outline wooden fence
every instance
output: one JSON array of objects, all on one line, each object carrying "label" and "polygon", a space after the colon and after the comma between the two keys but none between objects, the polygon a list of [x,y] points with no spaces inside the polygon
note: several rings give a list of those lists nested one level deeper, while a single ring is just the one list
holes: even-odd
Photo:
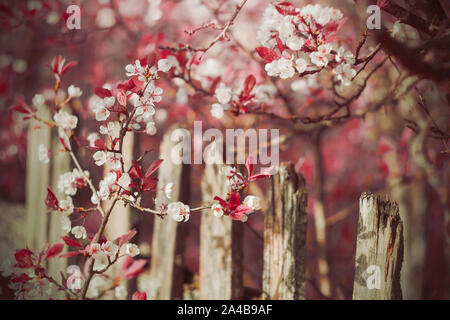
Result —
[{"label": "wooden fence", "polygon": [[[153,232],[152,259],[148,289],[148,295],[154,299],[175,299],[190,297],[202,299],[236,299],[243,298],[243,223],[224,216],[217,218],[208,209],[201,212],[199,287],[188,294],[182,292],[184,283],[182,267],[185,233],[185,224],[157,218]],[[267,204],[264,213],[264,244],[262,286],[262,299],[305,299],[306,271],[307,192],[303,175],[295,173],[293,163],[282,163],[277,174],[270,179],[267,186]],[[400,218],[398,204],[365,192],[360,198],[353,295],[353,299],[401,299],[400,274],[403,258],[403,224]],[[173,165],[169,159],[159,170],[160,187],[171,181],[182,188],[176,188],[173,201],[189,199],[189,189],[197,187],[189,184],[191,180],[186,173],[190,170],[187,165]],[[205,165],[201,186],[202,203],[211,204],[215,195],[224,196],[227,191],[224,176],[220,174],[221,165]],[[170,141],[170,132],[164,138],[160,151],[160,158],[168,159],[176,142]]]},{"label": "wooden fence", "polygon": [[[155,217],[151,254],[150,272],[148,276],[140,279],[150,299],[180,299],[184,298],[207,299],[238,299],[244,297],[243,278],[243,223],[224,216],[217,218],[207,209],[201,212],[200,239],[200,265],[198,288],[187,288],[184,277],[184,254],[188,224]],[[277,174],[268,180],[266,202],[263,210],[264,218],[262,292],[262,299],[305,299],[306,275],[307,202],[308,198],[304,176],[296,173],[292,163],[282,163]],[[403,258],[403,225],[397,204],[365,192],[359,200],[359,222],[357,237],[353,299],[401,299],[400,274]],[[27,243],[36,249],[49,239],[58,240],[60,227],[54,220],[47,221],[48,214],[44,205],[45,186],[49,184],[56,189],[56,178],[60,172],[69,171],[69,160],[61,157],[54,158],[50,164],[45,165],[37,161],[37,147],[40,142],[50,146],[52,138],[47,129],[42,128],[30,135],[27,169],[27,203],[26,207]],[[176,141],[171,141],[170,130],[164,137],[160,147],[160,157],[166,159],[158,171],[160,187],[172,181],[175,185],[171,201],[189,202],[191,188],[201,188],[202,203],[211,204],[215,195],[224,197],[227,191],[224,176],[220,174],[221,165],[205,165],[201,185],[191,185],[190,165],[174,164],[169,159]],[[64,270],[64,265],[54,265],[54,273]],[[129,220],[114,222],[118,224],[129,225]],[[118,215],[126,220],[129,215]]]}]

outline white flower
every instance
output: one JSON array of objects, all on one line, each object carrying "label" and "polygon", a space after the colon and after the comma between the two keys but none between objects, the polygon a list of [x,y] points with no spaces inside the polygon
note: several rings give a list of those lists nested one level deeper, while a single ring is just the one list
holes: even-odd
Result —
[{"label": "white flower", "polygon": [[106,254],[101,251],[99,253],[94,256],[94,263],[93,270],[96,271],[101,271],[105,269],[107,267],[108,263],[108,259]]},{"label": "white flower", "polygon": [[137,245],[132,243],[128,243],[127,245],[126,243],[126,248],[125,253],[131,257],[134,257],[140,254],[140,250],[138,246]]},{"label": "white flower", "polygon": [[254,209],[252,210],[257,210],[261,209],[261,205],[260,202],[261,202],[260,198],[259,198],[255,196],[247,196],[244,200],[243,202],[245,205],[250,207]]},{"label": "white flower", "polygon": [[[157,88],[152,80],[147,86],[145,91],[143,95],[134,103],[135,107],[144,106],[154,106],[154,104],[161,101],[162,97],[161,96],[163,92],[162,88],[158,87]],[[154,109],[152,113],[151,115],[155,114],[154,113]]]},{"label": "white flower", "polygon": [[110,136],[112,139],[117,138],[119,138],[120,134],[121,127],[119,123],[111,121],[107,123],[106,127],[104,126],[100,126],[100,133],[106,135]]},{"label": "white flower", "polygon": [[82,276],[81,269],[76,265],[71,265],[66,268],[66,273],[68,276],[67,283],[67,287],[71,290],[77,290],[81,289],[82,283]]},{"label": "white flower", "polygon": [[39,143],[38,150],[38,155],[39,161],[44,162],[42,163],[48,164],[50,160],[49,156],[49,152],[45,146],[46,145],[40,144]]},{"label": "white flower", "polygon": [[139,60],[136,60],[134,64],[130,64],[125,67],[126,73],[126,75],[130,77],[136,75],[140,81],[146,82],[149,79],[153,79],[157,78],[157,71],[156,67],[145,66],[145,67],[142,66]]},{"label": "white flower", "polygon": [[168,206],[167,212],[169,216],[173,219],[178,222],[180,222],[184,220],[186,222],[189,220],[190,210],[189,206],[182,203],[183,202],[177,201],[179,202],[170,203]]},{"label": "white flower", "polygon": [[292,61],[283,57],[281,59],[275,60],[270,63],[266,64],[265,69],[266,71],[269,76],[278,76],[282,79],[287,79],[292,77],[295,73],[295,71],[292,65]]},{"label": "white flower", "polygon": [[329,60],[328,56],[332,48],[330,44],[326,44],[319,46],[318,51],[313,52],[310,54],[310,58],[312,63],[319,67],[324,67],[328,65]]},{"label": "white flower", "polygon": [[73,202],[71,197],[69,196],[67,196],[66,199],[63,199],[59,201],[59,206],[65,213],[69,215],[70,214],[73,212],[74,208]]},{"label": "white flower", "polygon": [[[72,196],[76,194],[77,188],[79,186],[85,184],[85,183],[84,179],[82,175],[78,170],[79,169],[74,168],[72,172],[67,172],[59,176],[58,185],[58,191],[61,193]],[[85,171],[85,175],[89,176],[89,172]]]},{"label": "white flower", "polygon": [[275,95],[277,89],[271,84],[261,84],[263,85],[259,85],[255,86],[254,92],[255,96],[255,101],[260,103],[267,102]]},{"label": "white flower", "polygon": [[62,110],[59,110],[53,117],[54,120],[58,126],[64,129],[75,129],[77,125],[78,118],[77,117],[66,112]]},{"label": "white flower", "polygon": [[99,166],[104,165],[102,164],[106,163],[107,155],[105,151],[103,151],[99,150],[94,153],[93,158],[95,162],[96,165]]},{"label": "white flower", "polygon": [[296,51],[300,50],[303,47],[304,41],[303,39],[297,36],[292,36],[287,39],[286,44],[289,48],[290,49]]},{"label": "white flower", "polygon": [[32,102],[34,106],[38,108],[44,105],[45,101],[45,97],[41,94],[35,94],[32,99]]},{"label": "white flower", "polygon": [[122,188],[127,189],[131,183],[131,179],[128,173],[122,173],[122,174],[118,181],[118,186],[119,184]]},{"label": "white flower", "polygon": [[337,51],[337,53],[335,57],[336,62],[342,62],[344,61],[349,64],[352,65],[355,63],[355,57],[352,52],[348,51],[346,51],[344,47],[340,47]]},{"label": "white flower", "polygon": [[170,199],[172,194],[173,190],[174,183],[172,182],[171,182],[167,184],[164,189],[164,193],[167,198]]},{"label": "white flower", "polygon": [[214,103],[211,108],[211,115],[216,118],[219,119],[223,117],[224,113],[224,109],[222,105],[218,103]]},{"label": "white flower", "polygon": [[146,133],[149,135],[155,135],[157,132],[156,125],[155,127],[155,122],[148,122],[146,125]]},{"label": "white flower", "polygon": [[306,60],[300,58],[295,61],[295,66],[298,72],[301,73],[305,72],[307,68],[307,64]]},{"label": "white flower", "polygon": [[115,297],[117,299],[121,299],[119,300],[126,299],[128,293],[126,287],[124,285],[120,285],[116,287],[114,291]]},{"label": "white flower", "polygon": [[89,255],[95,258],[103,254],[102,250],[101,249],[101,245],[98,243],[92,243],[89,247]]},{"label": "white flower", "polygon": [[168,206],[169,200],[165,195],[164,195],[157,197],[155,200],[155,209],[158,210],[162,211],[166,210]]},{"label": "white flower", "polygon": [[97,132],[93,132],[89,134],[86,139],[89,143],[89,146],[94,147],[95,145],[95,141],[99,139],[100,139],[100,137],[98,133]]},{"label": "white flower", "polygon": [[109,240],[105,242],[101,245],[103,252],[110,257],[113,258],[115,257],[119,249],[117,245],[111,241]]},{"label": "white flower", "polygon": [[8,259],[3,260],[0,266],[0,271],[3,277],[9,277],[13,272],[14,266],[11,260],[12,259],[6,258]]},{"label": "white flower", "polygon": [[72,228],[71,232],[77,240],[78,239],[85,239],[87,237],[87,233],[85,228],[82,226],[76,226]]},{"label": "white flower", "polygon": [[213,212],[214,216],[219,217],[221,217],[223,214],[224,213],[223,208],[220,204],[213,204],[211,208],[212,212]]},{"label": "white flower", "polygon": [[75,85],[70,85],[68,88],[68,92],[69,96],[74,97],[72,98],[77,98],[81,96],[82,94],[82,90],[80,88],[73,86]]},{"label": "white flower", "polygon": [[215,91],[215,95],[217,99],[220,104],[228,104],[232,98],[232,92],[231,88],[227,87],[226,86],[224,83],[220,83],[216,89]]},{"label": "white flower", "polygon": [[172,67],[179,68],[179,64],[178,61],[175,56],[171,55],[170,55],[163,59],[159,60],[158,63],[158,70],[164,72],[169,72]]},{"label": "white flower", "polygon": [[64,215],[61,215],[60,217],[60,221],[62,229],[65,233],[69,233],[71,230],[71,222],[68,216]]},{"label": "white flower", "polygon": [[342,85],[346,86],[350,86],[351,84],[351,80],[356,76],[356,72],[354,69],[353,70],[349,64],[344,63],[337,66],[333,71],[337,76],[337,79],[341,81]]},{"label": "white flower", "polygon": [[111,112],[107,109],[110,108],[114,105],[115,101],[115,97],[111,96],[112,97],[106,97],[102,100],[96,103],[93,109],[94,114],[95,112],[96,120],[99,121],[104,121],[109,117],[110,113]]}]

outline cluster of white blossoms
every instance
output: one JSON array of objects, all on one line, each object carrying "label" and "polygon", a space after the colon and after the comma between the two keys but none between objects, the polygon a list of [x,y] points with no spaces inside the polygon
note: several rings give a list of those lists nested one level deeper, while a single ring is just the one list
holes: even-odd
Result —
[{"label": "cluster of white blossoms", "polygon": [[131,178],[128,173],[121,173],[120,178],[116,172],[117,171],[111,171],[106,174],[105,178],[100,181],[99,186],[99,190],[97,194],[93,194],[90,201],[94,204],[98,204],[99,200],[103,201],[108,199],[111,193],[119,190],[119,188],[127,189],[131,183]]},{"label": "cluster of white blossoms", "polygon": [[314,72],[326,67],[333,61],[333,72],[342,85],[349,86],[357,72],[350,67],[356,62],[353,54],[333,41],[329,34],[331,29],[336,30],[343,17],[342,12],[337,9],[316,4],[306,6],[301,9],[290,7],[289,12],[283,14],[278,11],[274,5],[269,5],[264,12],[262,23],[258,31],[257,40],[266,48],[271,50],[272,55],[265,67],[267,74],[272,77],[278,77],[282,79],[290,79],[297,73],[301,75],[307,72]]},{"label": "cluster of white blossoms", "polygon": [[49,153],[49,152],[45,145],[43,144],[39,144],[38,149],[38,157],[39,161],[44,162],[42,163],[48,164],[50,160]]},{"label": "cluster of white blossoms", "polygon": [[[83,176],[77,168],[74,168],[71,172],[67,172],[60,175],[59,178],[57,186],[59,193],[63,193],[66,195],[73,196],[76,194],[77,190],[78,187],[85,184],[85,181]],[[88,177],[89,177],[89,172],[84,170],[84,174]]]},{"label": "cluster of white blossoms", "polygon": [[[106,268],[110,262],[118,258],[119,252],[119,246],[113,242],[108,240],[101,244],[97,243],[90,244],[89,249],[89,254],[94,260],[94,271],[100,271]],[[140,254],[140,250],[136,244],[128,243],[125,247],[125,254],[131,256],[129,257],[134,257]]]},{"label": "cluster of white blossoms", "polygon": [[110,115],[109,107],[110,109],[115,103],[116,98],[112,96],[110,97],[105,97],[100,101],[96,103],[93,109],[97,121],[103,121],[107,120]]}]

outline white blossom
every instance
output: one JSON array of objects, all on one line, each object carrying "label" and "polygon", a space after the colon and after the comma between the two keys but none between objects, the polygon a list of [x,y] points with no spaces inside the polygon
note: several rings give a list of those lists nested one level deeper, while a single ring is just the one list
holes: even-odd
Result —
[{"label": "white blossom", "polygon": [[134,257],[140,254],[140,250],[138,246],[135,244],[131,243],[127,243],[126,246],[125,253],[131,257]]},{"label": "white blossom", "polygon": [[300,73],[301,73],[305,72],[307,68],[307,64],[306,60],[300,58],[296,60],[295,63],[296,70]]},{"label": "white blossom", "polygon": [[118,183],[118,185],[125,189],[127,189],[131,183],[131,179],[128,173],[122,173],[122,174],[117,183]]},{"label": "white blossom", "polygon": [[224,83],[220,83],[217,87],[215,91],[215,96],[220,104],[227,104],[231,101],[232,97],[232,92],[231,88],[227,87]]},{"label": "white blossom", "polygon": [[72,199],[69,195],[65,199],[61,199],[59,202],[59,207],[68,215],[74,212],[74,207]]},{"label": "white blossom", "polygon": [[173,182],[169,182],[165,187],[164,189],[164,193],[167,198],[170,199],[172,194],[173,190],[174,183]]},{"label": "white blossom", "polygon": [[146,124],[146,128],[145,130],[148,135],[155,135],[157,132],[156,125],[155,127],[155,122],[149,122]]},{"label": "white blossom", "polygon": [[163,72],[167,72],[174,67],[174,68],[178,69],[179,67],[179,63],[175,56],[171,55],[169,55],[164,59],[160,59],[158,62],[158,70]]},{"label": "white blossom", "polygon": [[78,239],[85,239],[87,237],[87,233],[85,228],[82,226],[76,226],[72,228],[71,232],[77,240]]},{"label": "white blossom", "polygon": [[219,217],[221,217],[222,216],[224,212],[223,207],[219,204],[213,204],[211,208],[212,212],[213,212],[214,216]]},{"label": "white blossom", "polygon": [[44,105],[45,101],[45,97],[41,94],[35,94],[32,99],[32,102],[34,106],[38,108]]},{"label": "white blossom", "polygon": [[44,162],[42,163],[48,164],[50,160],[49,156],[49,152],[45,146],[46,145],[40,144],[39,143],[38,150],[38,155],[39,161]]},{"label": "white blossom", "polygon": [[356,76],[356,72],[354,69],[353,70],[349,64],[344,63],[337,66],[333,71],[336,75],[338,80],[340,80],[343,86],[350,86],[351,84],[351,80]]},{"label": "white blossom", "polygon": [[69,96],[74,97],[72,98],[77,98],[81,96],[82,94],[82,90],[80,88],[73,86],[75,85],[70,85],[68,88],[68,92]]},{"label": "white blossom", "polygon": [[265,69],[268,75],[271,76],[275,77],[279,77],[282,79],[286,79],[290,78],[295,74],[295,70],[293,66],[292,61],[283,57],[282,58],[272,61],[272,62],[265,65]]},{"label": "white blossom", "polygon": [[252,208],[254,209],[252,210],[257,210],[261,209],[261,202],[260,198],[259,198],[255,196],[248,196],[244,199],[243,203],[248,206]]},{"label": "white blossom", "polygon": [[116,244],[109,240],[107,240],[107,241],[103,243],[101,247],[102,247],[103,252],[111,258],[114,258],[116,255],[119,249],[117,245]]},{"label": "white blossom", "polygon": [[184,221],[186,222],[189,220],[190,210],[189,206],[182,203],[182,202],[178,201],[173,203],[168,204],[167,214],[174,220],[178,222]]},{"label": "white blossom", "polygon": [[65,233],[69,233],[71,230],[71,222],[69,217],[65,215],[60,215],[60,222],[62,229]]},{"label": "white blossom", "polygon": [[78,119],[77,117],[66,112],[62,110],[59,110],[53,117],[54,120],[58,126],[64,129],[71,129],[71,130],[76,128]]}]

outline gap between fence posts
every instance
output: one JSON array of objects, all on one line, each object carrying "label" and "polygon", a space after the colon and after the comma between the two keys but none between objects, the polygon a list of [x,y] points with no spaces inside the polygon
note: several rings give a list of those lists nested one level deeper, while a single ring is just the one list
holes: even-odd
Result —
[{"label": "gap between fence posts", "polygon": [[267,209],[264,215],[264,260],[263,283],[263,298],[280,300],[305,299],[306,246],[307,206],[307,191],[305,187],[305,181],[302,175],[296,173],[293,163],[282,163],[277,174],[272,177],[268,183],[268,202]]},{"label": "gap between fence posts", "polygon": [[382,199],[370,193],[363,193],[360,199],[359,217],[356,250],[355,261],[355,270],[353,294],[353,300],[395,300],[402,299],[402,293],[400,285],[400,272],[402,267],[404,246],[403,239],[403,223],[400,217],[397,203]]}]

